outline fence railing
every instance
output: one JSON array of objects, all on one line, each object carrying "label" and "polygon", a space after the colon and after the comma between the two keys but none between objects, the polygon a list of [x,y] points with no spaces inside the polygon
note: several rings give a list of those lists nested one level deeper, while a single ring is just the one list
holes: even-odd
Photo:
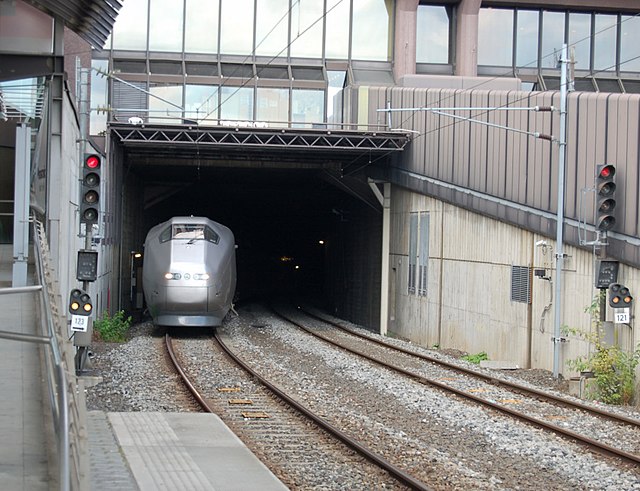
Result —
[{"label": "fence railing", "polygon": [[62,491],[89,490],[89,456],[87,447],[86,408],[83,382],[76,377],[73,348],[68,338],[66,320],[61,307],[62,303],[58,285],[50,259],[48,244],[42,223],[33,219],[35,260],[38,285],[10,288],[0,288],[0,295],[7,295],[31,292],[38,294],[38,314],[39,334],[29,334],[4,331],[0,331],[0,338],[45,345],[43,373],[47,383],[51,413],[56,442],[55,462],[50,462],[57,470],[58,488]]}]

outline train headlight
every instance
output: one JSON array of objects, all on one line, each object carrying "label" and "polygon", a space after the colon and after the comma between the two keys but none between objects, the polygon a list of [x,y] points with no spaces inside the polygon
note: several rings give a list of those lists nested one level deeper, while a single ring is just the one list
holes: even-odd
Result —
[{"label": "train headlight", "polygon": [[193,278],[196,280],[208,280],[210,277],[208,273],[204,273],[200,274],[201,273],[197,273],[193,275]]},{"label": "train headlight", "polygon": [[168,280],[177,280],[181,279],[181,277],[180,273],[175,273],[167,272],[169,273],[165,273],[164,278]]}]

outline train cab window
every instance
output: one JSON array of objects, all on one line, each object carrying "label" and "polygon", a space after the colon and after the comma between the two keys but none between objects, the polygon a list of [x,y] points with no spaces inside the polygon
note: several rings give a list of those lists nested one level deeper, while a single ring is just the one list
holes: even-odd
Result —
[{"label": "train cab window", "polygon": [[215,244],[218,244],[219,240],[219,235],[208,226],[200,224],[175,224],[161,233],[160,238],[160,242],[165,242],[169,240],[183,239],[189,241],[206,240]]},{"label": "train cab window", "polygon": [[172,239],[181,239],[196,240],[204,238],[204,225],[179,224],[173,225],[173,230]]},{"label": "train cab window", "polygon": [[220,239],[219,235],[209,227],[205,225],[204,235],[205,233],[205,238],[206,240],[215,244],[218,244]]},{"label": "train cab window", "polygon": [[160,234],[159,239],[160,243],[164,243],[170,240],[171,238],[171,227],[168,227]]}]

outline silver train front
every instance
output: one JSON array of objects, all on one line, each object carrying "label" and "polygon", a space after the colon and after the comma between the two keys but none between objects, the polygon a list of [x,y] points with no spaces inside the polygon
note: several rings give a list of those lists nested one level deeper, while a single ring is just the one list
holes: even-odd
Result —
[{"label": "silver train front", "polygon": [[228,227],[203,217],[175,217],[152,228],[145,239],[143,270],[143,291],[149,311],[156,325],[190,327],[219,326],[231,307],[235,291],[237,278],[234,235]]}]

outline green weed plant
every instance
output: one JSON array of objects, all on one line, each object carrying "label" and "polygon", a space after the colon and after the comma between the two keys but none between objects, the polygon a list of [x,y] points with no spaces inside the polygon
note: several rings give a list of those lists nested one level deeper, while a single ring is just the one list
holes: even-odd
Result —
[{"label": "green weed plant", "polygon": [[602,292],[595,297],[591,305],[585,308],[585,312],[590,314],[593,329],[588,333],[574,328],[565,328],[565,332],[575,335],[589,342],[594,346],[595,350],[586,356],[580,356],[575,359],[567,361],[567,366],[575,371],[593,374],[592,382],[588,383],[586,397],[613,405],[627,405],[633,401],[635,389],[635,370],[640,362],[640,344],[631,352],[624,351],[618,346],[609,346],[604,343],[604,333],[600,319],[600,301]]},{"label": "green weed plant", "polygon": [[94,328],[104,342],[124,342],[126,339],[126,333],[130,327],[132,318],[130,316],[126,318],[123,310],[121,310],[116,312],[113,316],[110,316],[109,312],[105,311],[102,318],[94,322]]},{"label": "green weed plant", "polygon": [[474,364],[478,364],[479,365],[481,361],[489,360],[488,359],[488,355],[484,352],[479,352],[481,353],[467,355],[460,357],[464,360]]}]

